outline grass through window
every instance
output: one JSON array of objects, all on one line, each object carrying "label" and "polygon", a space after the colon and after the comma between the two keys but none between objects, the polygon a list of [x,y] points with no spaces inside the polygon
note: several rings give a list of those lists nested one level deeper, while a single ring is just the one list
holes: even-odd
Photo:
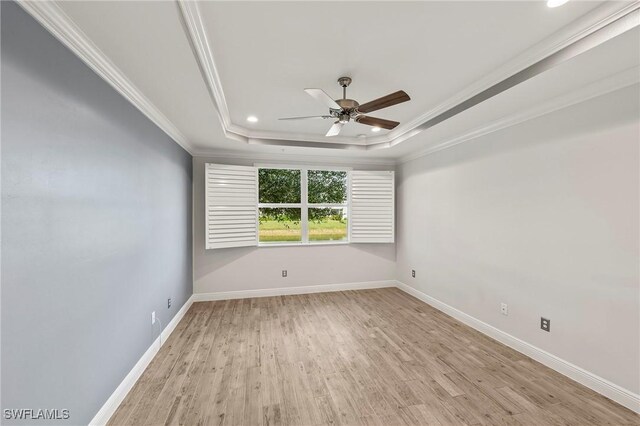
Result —
[{"label": "grass through window", "polygon": [[309,241],[346,241],[348,237],[348,223],[345,209],[341,208],[309,208],[309,223],[308,227],[309,237]]},{"label": "grass through window", "polygon": [[297,208],[259,208],[259,242],[299,242],[302,240],[301,219],[301,209]]}]

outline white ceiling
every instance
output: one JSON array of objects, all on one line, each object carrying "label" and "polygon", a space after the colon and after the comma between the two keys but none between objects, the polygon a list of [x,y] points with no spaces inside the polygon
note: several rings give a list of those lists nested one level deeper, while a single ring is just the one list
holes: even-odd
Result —
[{"label": "white ceiling", "polygon": [[[370,114],[406,123],[443,102],[448,98],[594,7],[598,2],[574,2],[556,10],[548,9],[544,2],[386,2],[372,3],[350,2],[207,2],[200,6],[232,120],[246,126],[246,116],[253,113],[261,119],[255,126],[265,130],[323,135],[331,124],[325,121],[279,122],[278,117],[325,114],[327,110],[302,91],[304,87],[321,87],[335,98],[342,97],[337,78],[345,74],[355,80],[346,93],[361,103],[403,89],[412,97],[412,101]],[[353,123],[343,128],[343,135],[371,134],[368,126]]]},{"label": "white ceiling", "polygon": [[[247,133],[285,139],[323,140],[329,121],[278,122],[277,117],[324,114],[326,109],[303,92],[306,87],[320,87],[338,99],[341,91],[335,80],[343,74],[355,79],[347,94],[361,103],[403,88],[411,97],[412,101],[370,114],[406,124],[447,102],[516,59],[569,36],[593,23],[586,18],[612,3],[572,1],[562,7],[550,10],[543,2],[200,2],[199,11],[228,111],[228,119]],[[68,17],[157,109],[178,129],[196,153],[224,151],[329,155],[375,159],[401,157],[435,146],[496,121],[559,100],[580,89],[584,92],[612,74],[626,80],[639,65],[640,37],[637,28],[391,148],[368,151],[341,151],[305,148],[252,145],[226,137],[219,114],[182,23],[178,3],[164,1],[78,1],[57,3]],[[349,122],[338,141],[365,143],[358,135],[374,136],[367,126]],[[246,123],[247,115],[258,116],[258,124]]]}]

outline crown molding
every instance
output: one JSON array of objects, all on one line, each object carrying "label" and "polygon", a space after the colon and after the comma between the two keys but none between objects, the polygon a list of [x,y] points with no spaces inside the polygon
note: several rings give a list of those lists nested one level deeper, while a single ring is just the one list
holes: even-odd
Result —
[{"label": "crown molding", "polygon": [[[333,149],[357,149],[364,150],[389,148],[414,136],[427,129],[430,122],[452,110],[474,97],[502,84],[513,76],[537,65],[551,56],[583,40],[609,25],[637,11],[640,7],[640,0],[627,3],[608,2],[579,18],[497,69],[459,92],[443,103],[428,111],[406,124],[383,136],[362,138],[350,137],[334,137],[330,138],[286,132],[268,132],[249,129],[232,122],[212,50],[208,39],[204,22],[197,2],[192,0],[177,0],[187,34],[217,110],[226,136],[243,142],[266,145],[309,147],[317,147]],[[624,30],[639,25],[636,19],[628,19]],[[607,39],[619,34],[622,30],[603,35],[602,39]],[[554,67],[558,62],[550,61],[547,67]],[[542,72],[540,68],[535,73]],[[570,56],[565,55],[565,60]]]},{"label": "crown molding", "polygon": [[108,58],[54,1],[39,1],[17,0],[18,4],[56,38],[68,48],[90,68],[124,97],[179,145],[191,154],[194,148],[181,132],[126,76],[116,65],[111,62]]},{"label": "crown molding", "polygon": [[281,141],[298,142],[297,146],[314,146],[313,144],[322,143],[321,147],[337,147],[341,145],[366,145],[362,138],[336,137],[329,139],[306,134],[283,132],[258,131],[241,126],[232,122],[218,71],[198,2],[191,0],[177,0],[186,34],[192,48],[194,55],[209,91],[212,100],[218,113],[219,119],[226,137],[243,142],[252,143],[287,145],[268,141]]},{"label": "crown molding", "polygon": [[[215,63],[212,54],[204,24],[197,3],[193,1],[178,1],[178,6],[182,20],[183,27],[204,80],[215,107],[218,113],[218,117],[226,137],[244,142],[247,142],[247,138],[239,133],[231,130],[235,125],[231,122],[228,108]],[[206,56],[204,52],[210,52]]]},{"label": "crown molding", "polygon": [[[372,139],[371,144],[382,143],[392,146],[416,135],[426,129],[418,129],[424,124],[471,98],[497,85],[518,73],[583,40],[607,26],[637,11],[640,7],[640,1],[636,1],[625,3],[608,2],[584,15],[538,43],[484,77],[478,80],[456,94],[446,101],[408,123],[387,134],[385,138],[378,141]],[[632,26],[625,26],[624,31],[639,25],[637,16],[635,20],[631,19]],[[609,34],[604,37],[609,39],[622,32]]]},{"label": "crown molding", "polygon": [[522,123],[589,100],[631,86],[640,82],[640,67],[634,67],[624,71],[589,84],[579,89],[552,99],[527,110],[505,117],[456,136],[442,140],[427,148],[414,152],[399,159],[398,163],[405,163],[434,153]]},{"label": "crown molding", "polygon": [[322,155],[294,154],[284,153],[265,153],[245,152],[222,150],[214,151],[200,151],[193,154],[194,158],[218,159],[237,160],[244,160],[256,162],[267,162],[274,161],[283,162],[289,164],[310,164],[362,166],[378,166],[395,167],[397,163],[394,159],[388,158],[371,158]]},{"label": "crown molding", "polygon": [[[470,86],[459,92],[444,103],[427,112],[408,123],[383,136],[363,138],[341,137],[328,138],[285,132],[267,132],[248,129],[231,122],[230,115],[205,28],[197,2],[188,0],[177,0],[185,31],[217,111],[226,137],[248,144],[354,150],[358,151],[387,149],[422,132],[425,124],[473,97],[503,82],[510,77],[580,41],[611,24],[626,21],[620,26],[629,29],[639,25],[638,12],[640,1],[626,2],[608,2],[573,22]],[[59,7],[54,1],[39,1],[17,0],[18,4],[75,54],[177,143],[192,155],[216,155],[216,151],[198,152],[180,131],[108,58]],[[494,123],[495,129],[507,127],[519,119],[512,116]],[[464,135],[453,141],[444,142],[440,150],[478,136]],[[484,130],[477,129],[478,133],[495,131],[486,125]],[[608,30],[609,38],[621,33]],[[426,155],[423,150],[417,156]],[[530,111],[523,116],[535,114]]]},{"label": "crown molding", "polygon": [[[365,145],[365,141],[359,138],[335,137],[329,139],[316,137],[308,134],[261,131],[257,131],[240,126],[232,122],[222,85],[198,2],[189,0],[178,0],[179,9],[181,13],[182,21],[186,34],[206,85],[217,112],[220,123],[227,138],[243,142],[256,144],[287,145],[286,141],[295,141],[297,146],[318,147],[325,147],[329,144],[342,145]],[[317,143],[323,144],[318,146]]]}]

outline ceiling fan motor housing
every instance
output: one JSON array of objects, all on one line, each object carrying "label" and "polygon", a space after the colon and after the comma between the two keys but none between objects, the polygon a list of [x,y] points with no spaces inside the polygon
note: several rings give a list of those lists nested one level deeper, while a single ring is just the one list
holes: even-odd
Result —
[{"label": "ceiling fan motor housing", "polygon": [[359,105],[357,101],[350,99],[339,99],[334,101],[341,107],[341,110],[332,110],[329,112],[333,112],[336,118],[342,123],[346,123],[358,113],[356,109]]},{"label": "ceiling fan motor housing", "polygon": [[340,77],[337,81],[343,89],[343,98],[334,101],[340,106],[340,110],[335,111],[335,115],[339,122],[344,124],[349,122],[357,113],[358,102],[352,99],[346,99],[346,88],[351,84],[352,80],[350,77]]}]

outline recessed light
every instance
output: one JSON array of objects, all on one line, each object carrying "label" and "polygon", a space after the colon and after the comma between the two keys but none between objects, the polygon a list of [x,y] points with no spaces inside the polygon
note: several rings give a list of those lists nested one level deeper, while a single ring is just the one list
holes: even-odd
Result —
[{"label": "recessed light", "polygon": [[371,130],[373,132],[377,132],[381,131],[381,128],[379,127],[372,127]]},{"label": "recessed light", "polygon": [[247,121],[253,123],[258,122],[258,118],[255,116],[251,115],[247,117]]},{"label": "recessed light", "polygon": [[553,8],[561,6],[568,2],[570,0],[547,0],[547,5],[549,8]]}]

